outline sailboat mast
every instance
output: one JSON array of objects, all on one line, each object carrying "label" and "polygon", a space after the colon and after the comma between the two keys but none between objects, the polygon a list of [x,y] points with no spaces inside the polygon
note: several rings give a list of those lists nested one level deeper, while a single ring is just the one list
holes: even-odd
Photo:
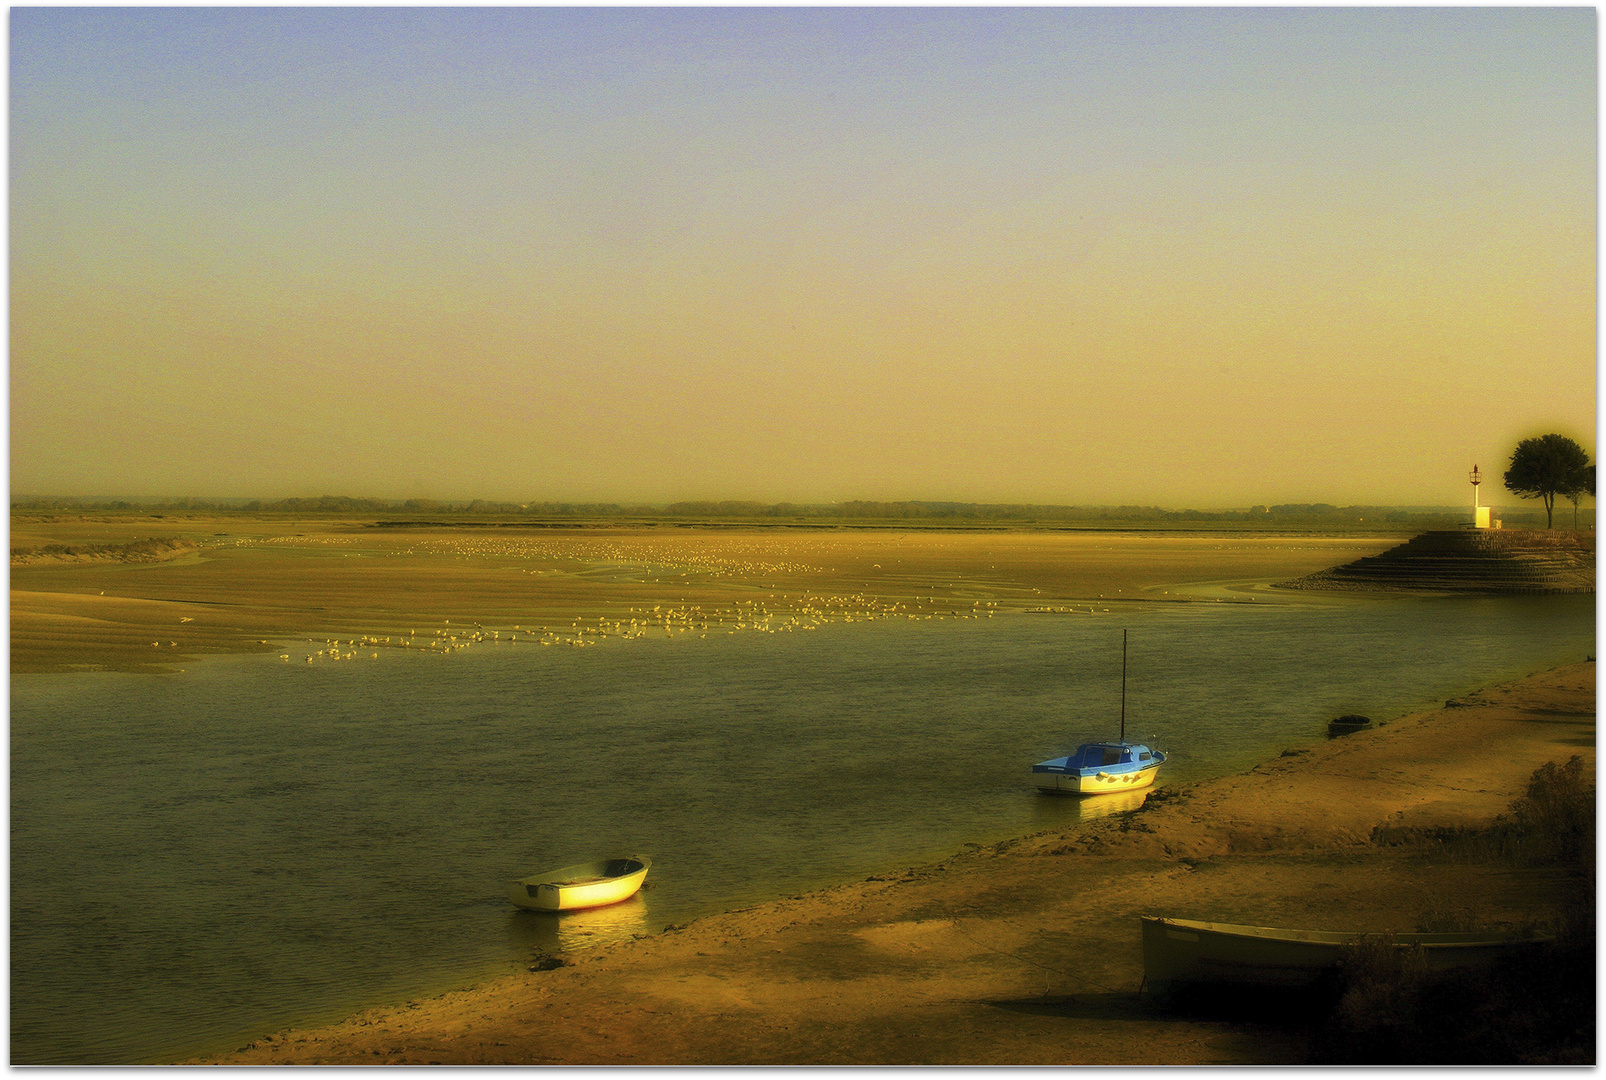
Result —
[{"label": "sailboat mast", "polygon": [[1125,744],[1125,720],[1127,669],[1127,630],[1123,628],[1123,655],[1120,733],[1120,743]]}]

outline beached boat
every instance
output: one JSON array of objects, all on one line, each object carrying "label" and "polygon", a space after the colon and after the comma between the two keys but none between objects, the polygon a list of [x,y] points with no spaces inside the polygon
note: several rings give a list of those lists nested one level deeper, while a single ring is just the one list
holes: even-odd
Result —
[{"label": "beached boat", "polygon": [[1093,795],[1137,790],[1151,786],[1167,756],[1143,744],[1117,742],[1082,744],[1071,754],[1037,763],[1032,768],[1034,784],[1044,792]]},{"label": "beached boat", "polygon": [[578,864],[511,882],[509,886],[509,897],[516,906],[541,910],[569,910],[598,907],[626,900],[639,890],[652,862],[644,855]]},{"label": "beached boat", "polygon": [[1370,718],[1355,714],[1348,714],[1334,719],[1328,722],[1328,738],[1335,738],[1342,737],[1363,730],[1369,729],[1372,725]]},{"label": "beached boat", "polygon": [[1069,754],[1039,762],[1032,767],[1033,781],[1039,790],[1052,793],[1095,795],[1143,789],[1153,784],[1167,755],[1142,744],[1127,743],[1125,737],[1127,634],[1123,629],[1123,655],[1120,736],[1117,742],[1085,743]]},{"label": "beached boat", "polygon": [[1552,939],[1515,933],[1475,932],[1371,934],[1356,932],[1286,929],[1143,916],[1141,920],[1145,981],[1156,992],[1189,984],[1227,984],[1247,987],[1311,989],[1339,967],[1344,948],[1368,936],[1389,941],[1399,950],[1420,946],[1423,964],[1429,971],[1489,964],[1519,948],[1530,948]]}]

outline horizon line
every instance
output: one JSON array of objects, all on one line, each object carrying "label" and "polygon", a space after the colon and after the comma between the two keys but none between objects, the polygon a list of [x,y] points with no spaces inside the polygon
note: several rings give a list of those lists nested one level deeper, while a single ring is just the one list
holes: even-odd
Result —
[{"label": "horizon line", "polygon": [[[219,509],[243,509],[249,506],[306,509],[311,507],[284,504],[340,503],[365,504],[372,509],[471,509],[477,505],[490,512],[566,507],[627,512],[671,512],[675,509],[702,512],[772,511],[781,508],[812,511],[849,507],[910,507],[985,510],[1089,511],[1134,510],[1179,513],[1240,513],[1322,509],[1345,511],[1375,510],[1460,512],[1464,504],[1412,502],[1336,503],[1322,501],[1181,506],[1158,503],[1063,503],[942,499],[849,499],[815,502],[696,498],[655,501],[584,498],[511,499],[359,496],[326,494],[311,496],[260,497],[256,496],[84,495],[30,494],[11,496],[11,509],[30,509],[28,503],[57,502],[116,509],[116,504],[147,506],[212,505]],[[1544,506],[1534,499],[1500,505],[1519,510],[1532,500],[1535,510]]]}]

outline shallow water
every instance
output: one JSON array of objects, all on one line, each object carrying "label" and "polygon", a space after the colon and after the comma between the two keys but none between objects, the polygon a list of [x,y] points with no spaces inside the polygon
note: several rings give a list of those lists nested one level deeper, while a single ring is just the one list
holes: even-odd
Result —
[{"label": "shallow water", "polygon": [[[1353,711],[1386,720],[1474,686],[1594,654],[1593,597],[1349,600],[1285,606],[1181,605],[1121,616],[1009,615],[987,620],[834,624],[813,632],[608,641],[586,649],[491,644],[447,657],[382,651],[379,659],[312,665],[259,656],[211,659],[175,676],[20,676],[12,679],[12,1063],[157,1062],[228,1049],[281,1027],[333,1021],[354,1011],[517,969],[533,947],[569,950],[950,853],[963,845],[1063,825],[1100,805],[1034,794],[1028,767],[1081,741],[1115,736],[1120,708],[1121,626],[1131,628],[1128,734],[1171,752],[1162,785],[1240,770],[1286,746],[1321,739],[1328,717]],[[651,887],[624,906],[563,916],[515,911],[504,898],[505,880],[603,854],[652,854]]]}]

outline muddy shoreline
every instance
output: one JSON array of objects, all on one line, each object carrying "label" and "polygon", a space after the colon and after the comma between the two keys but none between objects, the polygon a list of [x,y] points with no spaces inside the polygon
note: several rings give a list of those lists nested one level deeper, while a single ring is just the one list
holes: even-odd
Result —
[{"label": "muddy shoreline", "polygon": [[1143,994],[1137,917],[1144,914],[1308,928],[1405,931],[1451,906],[1490,928],[1544,924],[1565,904],[1566,883],[1553,872],[1497,866],[1432,846],[1374,840],[1488,822],[1507,809],[1537,766],[1579,755],[1595,775],[1595,664],[1582,662],[1462,695],[1449,704],[1337,740],[1291,750],[1244,773],[1156,791],[1141,810],[963,851],[939,862],[713,916],[635,940],[550,959],[531,956],[531,970],[435,997],[369,1010],[331,1027],[271,1034],[205,1063],[689,1065],[744,1064],[1297,1064],[1304,1046],[1285,1028],[1168,1015]]}]

